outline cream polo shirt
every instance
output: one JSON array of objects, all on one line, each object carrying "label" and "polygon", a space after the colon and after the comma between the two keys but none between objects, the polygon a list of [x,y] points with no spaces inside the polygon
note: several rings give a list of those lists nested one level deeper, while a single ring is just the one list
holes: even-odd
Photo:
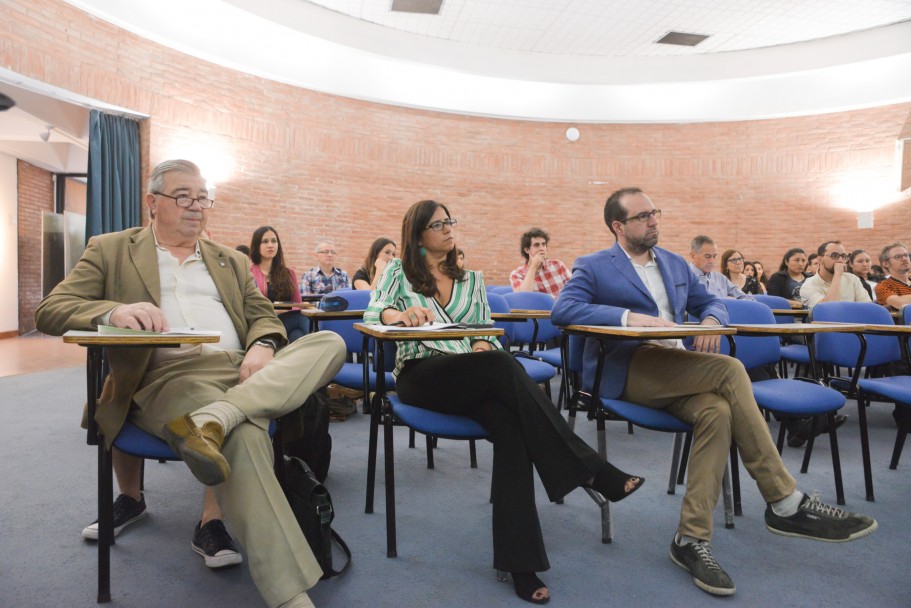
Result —
[{"label": "cream polo shirt", "polygon": [[[825,297],[832,285],[824,281],[818,273],[804,280],[800,290],[800,298],[806,308],[811,309]],[[871,298],[863,286],[860,278],[850,272],[844,272],[840,279],[840,301],[851,302],[872,302]]]},{"label": "cream polo shirt", "polygon": [[160,307],[171,328],[190,328],[221,332],[221,341],[215,344],[187,345],[177,348],[158,348],[153,350],[151,365],[155,366],[178,357],[193,356],[232,349],[243,350],[235,327],[223,304],[219,293],[202,257],[197,240],[195,252],[181,263],[166,249],[159,244],[153,227],[158,262],[160,285]]}]

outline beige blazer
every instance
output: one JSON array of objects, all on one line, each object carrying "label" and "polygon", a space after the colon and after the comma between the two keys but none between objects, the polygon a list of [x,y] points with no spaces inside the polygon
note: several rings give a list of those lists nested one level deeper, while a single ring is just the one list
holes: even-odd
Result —
[{"label": "beige blazer", "polygon": [[[36,327],[45,334],[60,335],[69,330],[94,330],[99,319],[119,305],[141,302],[160,304],[160,288],[158,264],[154,239],[150,226],[102,235],[91,239],[82,257],[73,270],[41,303],[36,312]],[[268,335],[286,336],[282,323],[277,319],[272,306],[255,285],[246,256],[210,241],[199,240],[200,252],[242,343],[248,348],[256,339]],[[133,397],[149,365],[152,350],[145,348],[112,350],[109,359],[111,372],[104,383],[95,418],[109,446],[127,418]]]}]

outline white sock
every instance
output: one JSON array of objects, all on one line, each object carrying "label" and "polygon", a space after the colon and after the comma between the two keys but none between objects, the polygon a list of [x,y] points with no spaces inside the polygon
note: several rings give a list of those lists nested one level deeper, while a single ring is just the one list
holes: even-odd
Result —
[{"label": "white sock", "polygon": [[771,508],[776,515],[783,517],[789,517],[795,515],[798,511],[801,502],[805,494],[796,489],[791,495],[777,502],[771,503]]},{"label": "white sock", "polygon": [[685,546],[689,544],[701,542],[700,539],[693,537],[688,536],[677,533],[674,540],[678,546]]},{"label": "white sock", "polygon": [[246,420],[246,415],[236,406],[230,403],[223,401],[216,401],[192,413],[191,418],[197,427],[201,427],[208,422],[216,422],[221,425],[226,436],[238,425]]}]

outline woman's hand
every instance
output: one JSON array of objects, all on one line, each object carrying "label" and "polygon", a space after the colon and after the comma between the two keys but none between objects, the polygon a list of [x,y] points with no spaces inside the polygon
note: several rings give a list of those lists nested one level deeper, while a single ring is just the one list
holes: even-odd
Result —
[{"label": "woman's hand", "polygon": [[471,344],[473,352],[483,352],[493,350],[493,345],[489,341],[483,340],[477,340]]},{"label": "woman's hand", "polygon": [[388,309],[383,312],[382,318],[382,322],[387,325],[399,325],[407,327],[415,327],[425,325],[433,322],[434,318],[433,311],[429,308],[417,306],[413,306],[403,311],[395,311]]}]

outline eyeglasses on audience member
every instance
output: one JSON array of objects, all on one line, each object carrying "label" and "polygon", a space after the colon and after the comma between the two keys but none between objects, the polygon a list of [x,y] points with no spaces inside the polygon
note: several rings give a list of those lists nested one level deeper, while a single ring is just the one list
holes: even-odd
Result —
[{"label": "eyeglasses on audience member", "polygon": [[427,226],[426,229],[429,229],[433,231],[442,231],[444,226],[454,227],[458,223],[456,219],[448,218],[448,219],[436,221]]},{"label": "eyeglasses on audience member", "polygon": [[207,197],[208,196],[190,197],[189,195],[183,194],[177,196],[173,196],[160,192],[153,192],[153,194],[174,200],[177,206],[183,208],[190,208],[194,202],[198,202],[201,208],[206,209],[212,208],[214,206],[215,200]]},{"label": "eyeglasses on audience member", "polygon": [[643,212],[619,221],[624,224],[630,221],[634,220],[643,223],[648,222],[651,217],[658,219],[660,218],[662,213],[660,209],[655,209],[648,212]]}]

